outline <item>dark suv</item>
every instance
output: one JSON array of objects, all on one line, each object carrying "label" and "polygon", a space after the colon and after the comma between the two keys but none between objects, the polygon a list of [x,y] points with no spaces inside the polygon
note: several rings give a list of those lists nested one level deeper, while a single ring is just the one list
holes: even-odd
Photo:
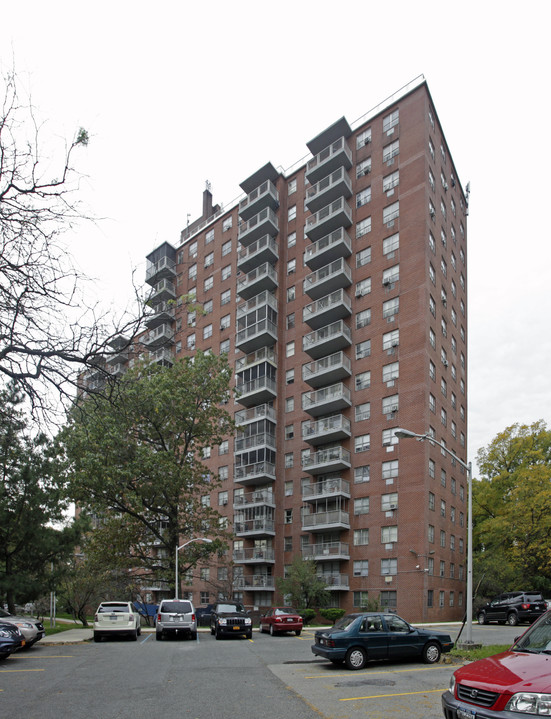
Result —
[{"label": "dark suv", "polygon": [[541,594],[533,592],[506,592],[496,597],[490,602],[483,606],[478,612],[478,624],[485,624],[491,621],[496,621],[502,624],[507,623],[512,626],[515,626],[521,622],[526,622],[531,623],[547,610],[546,603]]},{"label": "dark suv", "polygon": [[231,634],[244,634],[248,639],[252,638],[252,620],[242,604],[229,602],[223,602],[215,605],[211,613],[210,632],[218,639]]}]

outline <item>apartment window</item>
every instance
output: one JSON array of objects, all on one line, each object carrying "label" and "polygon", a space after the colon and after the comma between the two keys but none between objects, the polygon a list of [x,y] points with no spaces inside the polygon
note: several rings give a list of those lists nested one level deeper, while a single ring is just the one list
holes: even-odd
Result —
[{"label": "apartment window", "polygon": [[389,268],[383,270],[382,281],[383,286],[388,287],[392,286],[399,281],[399,265],[395,265]]},{"label": "apartment window", "polygon": [[368,576],[369,560],[355,560],[353,564],[353,576]]},{"label": "apartment window", "polygon": [[188,268],[188,278],[191,280],[195,280],[197,276],[197,264],[195,263]]},{"label": "apartment window", "polygon": [[284,551],[287,552],[292,551],[292,547],[293,545],[291,536],[287,537],[284,537]]},{"label": "apartment window", "polygon": [[356,313],[356,329],[361,329],[359,328],[365,327],[369,325],[371,321],[371,309],[367,309],[360,312]]},{"label": "apartment window", "polygon": [[228,266],[223,267],[221,273],[221,277],[222,281],[226,280],[231,276],[231,272],[232,270],[231,265],[226,265]]},{"label": "apartment window", "polygon": [[399,216],[399,201],[397,201],[388,206],[383,209],[383,223],[388,226],[394,223],[394,222]]},{"label": "apartment window", "polygon": [[361,498],[354,499],[354,514],[356,515],[365,514],[369,513],[369,497],[363,497]]},{"label": "apartment window", "polygon": [[195,333],[188,335],[186,342],[186,346],[188,350],[194,350],[196,346],[196,338]]},{"label": "apartment window", "polygon": [[440,591],[439,594],[439,608],[443,608],[445,605],[445,593],[444,591]]},{"label": "apartment window", "polygon": [[195,327],[196,325],[196,313],[195,311],[193,312],[189,312],[187,315],[187,325],[190,327]]},{"label": "apartment window", "polygon": [[285,399],[285,412],[290,412],[294,411],[294,397],[289,397]]},{"label": "apartment window", "polygon": [[223,221],[222,228],[223,232],[228,230],[232,228],[233,223],[233,219],[231,215]]},{"label": "apartment window", "polygon": [[290,314],[286,316],[286,329],[288,330],[294,327],[295,325],[295,313],[290,313]]},{"label": "apartment window", "polygon": [[369,339],[356,344],[355,347],[355,356],[356,360],[368,357],[371,355],[371,340]]},{"label": "apartment window", "polygon": [[433,266],[432,263],[429,263],[429,277],[433,285],[436,285],[436,274]]},{"label": "apartment window", "polygon": [[367,451],[370,449],[370,434],[366,434],[362,435],[359,435],[354,438],[354,444],[356,453]]},{"label": "apartment window", "polygon": [[399,140],[397,140],[387,145],[383,149],[383,162],[389,165],[393,163],[394,159],[399,153]]},{"label": "apartment window", "polygon": [[228,479],[229,474],[229,470],[228,466],[220,466],[218,470],[218,479],[222,481]]},{"label": "apartment window", "polygon": [[364,279],[357,283],[356,282],[355,295],[357,297],[361,297],[370,293],[371,291],[371,277]]},{"label": "apartment window", "polygon": [[292,508],[290,509],[285,509],[284,514],[284,523],[287,524],[291,524],[293,520],[293,512]]},{"label": "apartment window", "polygon": [[382,373],[382,378],[383,382],[387,383],[395,380],[399,378],[399,362],[394,362],[383,366]]},{"label": "apartment window", "polygon": [[206,268],[214,264],[214,252],[210,252],[205,256],[204,263],[204,267]]},{"label": "apartment window", "polygon": [[370,202],[371,198],[371,187],[367,187],[356,194],[356,208],[359,208],[364,205]]},{"label": "apartment window", "polygon": [[387,429],[383,430],[382,435],[382,442],[383,446],[390,446],[398,443],[398,438],[394,435],[396,427],[391,429]]},{"label": "apartment window", "polygon": [[455,535],[451,534],[453,535],[450,535],[450,550],[455,551]]},{"label": "apartment window", "polygon": [[429,342],[432,348],[436,350],[436,335],[433,329],[429,327]]},{"label": "apartment window", "polygon": [[296,245],[296,232],[292,232],[288,234],[287,239],[287,246],[290,248]]},{"label": "apartment window", "polygon": [[441,516],[445,518],[446,516],[446,502],[445,500],[441,500],[440,505],[440,512]]},{"label": "apartment window", "polygon": [[369,174],[371,170],[371,156],[356,165],[356,178],[358,179],[363,176],[365,176]]},{"label": "apartment window", "polygon": [[354,530],[353,541],[354,546],[364,546],[369,544],[369,529],[357,529],[359,530]]},{"label": "apartment window", "polygon": [[229,328],[231,323],[231,318],[230,314],[228,314],[221,317],[220,324],[220,329],[223,330]]},{"label": "apartment window", "polygon": [[296,270],[296,259],[292,259],[287,262],[287,273],[288,275],[294,273]]},{"label": "apartment window", "polygon": [[224,506],[228,504],[228,491],[222,491],[218,493],[218,505],[220,506]]},{"label": "apartment window", "polygon": [[285,468],[292,468],[294,465],[294,456],[293,452],[290,452],[285,454],[284,460],[284,464]]},{"label": "apartment window", "polygon": [[435,497],[434,493],[430,492],[429,491],[428,500],[428,506],[429,510],[434,511],[435,511]]},{"label": "apartment window", "polygon": [[219,353],[220,355],[227,354],[229,353],[230,349],[230,339],[225,339],[227,340],[223,340],[220,344]]},{"label": "apartment window", "polygon": [[211,337],[213,332],[213,325],[211,324],[207,324],[203,329],[203,339],[207,339]]},{"label": "apartment window", "polygon": [[208,567],[204,567],[200,569],[200,579],[203,581],[208,581],[210,576],[210,571]]},{"label": "apartment window", "polygon": [[205,238],[205,246],[213,241],[214,241],[214,229],[212,229],[206,233]]},{"label": "apartment window", "polygon": [[371,246],[356,253],[356,267],[360,267],[365,265],[371,262]]},{"label": "apartment window", "polygon": [[370,465],[363,465],[365,466],[356,467],[354,470],[354,483],[362,483],[370,481]]},{"label": "apartment window", "polygon": [[219,449],[218,454],[221,455],[228,454],[229,450],[229,440],[223,440],[219,445]]},{"label": "apartment window", "polygon": [[384,239],[382,245],[383,254],[387,257],[399,249],[399,233],[396,233]]},{"label": "apartment window", "polygon": [[381,560],[381,575],[397,575],[397,558],[385,558]]},{"label": "apartment window", "polygon": [[297,213],[296,205],[291,206],[293,207],[288,208],[288,221],[293,221],[296,217],[296,211]]},{"label": "apartment window", "polygon": [[447,337],[447,324],[445,319],[443,317],[441,320],[441,331],[443,336],[446,337]]},{"label": "apartment window", "polygon": [[295,341],[291,341],[286,343],[286,357],[290,357],[294,355],[295,353]]},{"label": "apartment window", "polygon": [[366,402],[361,404],[355,405],[355,421],[362,421],[370,419],[370,403]]},{"label": "apartment window", "polygon": [[434,543],[434,541],[435,529],[433,525],[428,525],[428,535],[427,533],[429,543]]},{"label": "apartment window", "polygon": [[294,426],[295,425],[291,424],[285,427],[285,440],[289,440],[294,438]]},{"label": "apartment window", "polygon": [[397,170],[390,174],[383,177],[383,184],[382,186],[383,192],[389,192],[393,190],[399,183],[399,171]]},{"label": "apartment window", "polygon": [[433,161],[435,160],[435,152],[433,142],[429,139],[428,145],[429,149],[429,152]]},{"label": "apartment window", "polygon": [[445,577],[445,561],[441,560],[440,561],[439,577]]},{"label": "apartment window", "polygon": [[394,395],[383,398],[382,403],[382,413],[385,415],[391,415],[398,411],[399,407],[399,398],[398,393]]},{"label": "apartment window", "polygon": [[383,351],[387,351],[392,350],[399,346],[399,331],[400,330],[396,329],[389,332],[383,334],[383,343],[382,345]]},{"label": "apartment window", "polygon": [[430,392],[429,397],[429,410],[433,413],[435,413],[436,409],[436,405],[435,398]]},{"label": "apartment window", "polygon": [[[198,250],[198,245],[197,241],[193,241],[195,242],[190,243],[188,247],[188,254],[190,258],[194,258],[197,256]],[[183,261],[183,252],[180,252],[178,256],[178,262],[180,265]]]},{"label": "apartment window", "polygon": [[356,138],[356,149],[360,149],[371,142],[371,128],[368,128],[359,134]]},{"label": "apartment window", "polygon": [[427,607],[432,608],[434,605],[434,590],[431,589],[427,591]]},{"label": "apartment window", "polygon": [[206,292],[212,289],[214,282],[213,276],[212,275],[204,279],[204,291]]},{"label": "apartment window", "polygon": [[383,494],[381,497],[381,511],[391,511],[397,509],[398,505],[398,492],[393,492],[391,493]]},{"label": "apartment window", "polygon": [[211,457],[211,448],[210,446],[208,447],[203,447],[201,453],[203,459],[207,459]]},{"label": "apartment window", "polygon": [[208,314],[212,313],[213,307],[213,300],[208,300],[203,303],[203,311],[204,315],[208,315]]},{"label": "apartment window", "polygon": [[293,301],[295,298],[295,287],[294,285],[292,286],[287,288],[287,301]]},{"label": "apartment window", "polygon": [[355,376],[355,386],[356,390],[366,389],[370,387],[370,383],[371,371],[366,371],[361,373],[360,373]]},{"label": "apartment window", "polygon": [[297,178],[290,180],[288,184],[288,195],[290,195],[296,192],[297,188]]},{"label": "apartment window", "polygon": [[436,317],[436,304],[434,298],[431,296],[429,296],[429,310],[434,317]]},{"label": "apartment window", "polygon": [[287,385],[295,383],[294,382],[294,369],[289,369],[288,371],[287,369],[285,376]]},{"label": "apartment window", "polygon": [[430,250],[434,253],[436,252],[436,246],[434,237],[430,231],[429,233],[429,246]]},{"label": "apartment window", "polygon": [[356,224],[356,239],[370,232],[371,230],[371,216],[362,220]]},{"label": "apartment window", "polygon": [[429,458],[428,466],[429,476],[434,479],[435,477],[435,464],[434,460],[430,459]]},{"label": "apartment window", "polygon": [[388,320],[398,314],[399,310],[399,297],[397,297],[383,302],[383,318],[386,318]]},{"label": "apartment window", "polygon": [[232,247],[232,241],[230,240],[222,244],[222,256],[225,256],[231,253]]},{"label": "apartment window", "polygon": [[445,548],[446,544],[446,534],[444,530],[441,530],[440,533],[440,546],[441,548]]},{"label": "apartment window", "polygon": [[221,293],[221,305],[225,305],[231,302],[231,290],[227,290]]},{"label": "apartment window", "polygon": [[433,174],[431,170],[429,168],[428,175],[428,180],[432,191],[435,191],[435,182]]},{"label": "apartment window", "polygon": [[391,461],[387,461],[382,463],[382,478],[386,480],[393,479],[398,477],[399,465],[399,460],[393,460]]},{"label": "apartment window", "polygon": [[390,114],[383,118],[383,132],[387,133],[393,128],[398,125],[399,121],[399,109],[396,109],[390,113]]}]

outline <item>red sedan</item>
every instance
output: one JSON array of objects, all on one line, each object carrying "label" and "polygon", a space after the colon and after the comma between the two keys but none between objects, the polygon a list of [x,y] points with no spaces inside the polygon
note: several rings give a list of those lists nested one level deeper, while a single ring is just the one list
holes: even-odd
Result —
[{"label": "red sedan", "polygon": [[268,631],[272,636],[277,633],[289,632],[294,631],[297,636],[300,636],[303,626],[303,621],[301,616],[291,607],[276,607],[270,609],[260,619],[260,632],[264,632]]}]

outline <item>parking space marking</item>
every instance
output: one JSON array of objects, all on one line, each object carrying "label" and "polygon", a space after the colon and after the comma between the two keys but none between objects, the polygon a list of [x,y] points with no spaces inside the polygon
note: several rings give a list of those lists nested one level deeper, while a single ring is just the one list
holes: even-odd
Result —
[{"label": "parking space marking", "polygon": [[27,672],[42,672],[46,670],[42,669],[2,669],[1,668],[0,673],[8,673]]},{"label": "parking space marking", "polygon": [[25,656],[17,656],[17,660],[43,659],[51,659],[70,658],[74,658],[74,655],[36,655],[32,656],[32,655]]},{"label": "parking space marking", "polygon": [[[450,669],[450,665],[444,665],[436,667],[433,665],[430,667],[414,669],[390,670],[374,670],[376,671],[369,670],[362,672],[354,672],[353,676],[362,676],[380,674],[409,673],[412,672],[420,672],[433,671],[436,669]],[[304,677],[307,679],[313,679],[334,677],[339,679],[343,677],[351,677],[350,672],[344,672],[340,673],[335,673],[320,675],[313,675]]]},{"label": "parking space marking", "polygon": [[342,702],[372,699],[387,698],[392,698],[396,697],[405,696],[421,695],[435,693],[442,693],[446,691],[446,688],[442,689],[438,689],[411,692],[385,694],[364,696],[347,698],[342,698],[338,700]]}]

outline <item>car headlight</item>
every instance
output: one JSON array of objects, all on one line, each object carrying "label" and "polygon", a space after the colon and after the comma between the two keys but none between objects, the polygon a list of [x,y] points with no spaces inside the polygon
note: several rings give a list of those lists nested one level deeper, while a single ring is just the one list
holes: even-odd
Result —
[{"label": "car headlight", "polygon": [[9,631],[4,629],[0,629],[0,636],[3,637],[9,637],[11,636]]},{"label": "car headlight", "polygon": [[35,627],[31,624],[26,622],[15,622],[16,626],[27,629],[32,629]]},{"label": "car headlight", "polygon": [[509,711],[524,713],[542,716],[551,716],[551,694],[546,694],[527,692],[521,692],[513,695],[506,705],[505,709]]},{"label": "car headlight", "polygon": [[449,688],[450,693],[455,696],[455,689],[456,681],[455,676],[453,673],[450,679]]},{"label": "car headlight", "polygon": [[245,625],[250,625],[252,622],[251,618],[246,618],[245,621]]},{"label": "car headlight", "polygon": [[225,618],[219,618],[218,621],[219,625],[223,625],[223,626],[227,625],[227,619]]}]

